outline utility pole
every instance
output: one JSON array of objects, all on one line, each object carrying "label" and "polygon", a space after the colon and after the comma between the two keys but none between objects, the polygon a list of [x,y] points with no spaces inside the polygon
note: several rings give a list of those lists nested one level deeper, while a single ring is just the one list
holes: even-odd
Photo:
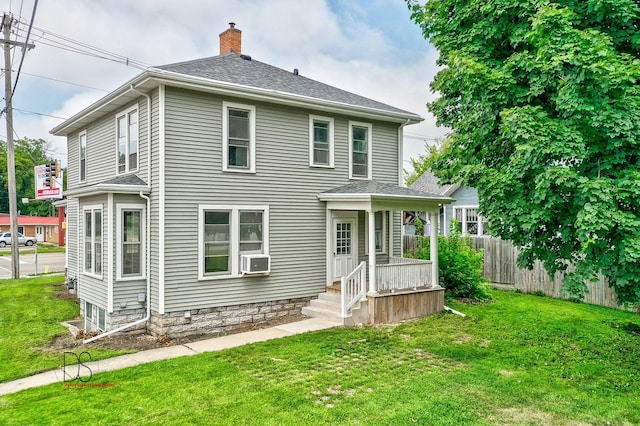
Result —
[{"label": "utility pole", "polygon": [[12,23],[13,19],[9,14],[5,13],[2,22],[4,37],[5,83],[5,98],[6,104],[5,111],[7,138],[7,166],[8,184],[11,240],[12,278],[16,279],[20,277],[19,270],[18,218],[17,215],[17,203],[15,171],[15,159],[13,135],[12,93],[11,62],[11,46],[21,46],[24,48],[33,48],[34,44],[27,44],[10,40]]}]

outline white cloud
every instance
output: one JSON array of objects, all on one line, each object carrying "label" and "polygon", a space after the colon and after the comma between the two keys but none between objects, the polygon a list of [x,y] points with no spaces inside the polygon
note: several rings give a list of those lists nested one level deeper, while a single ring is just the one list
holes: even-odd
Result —
[{"label": "white cloud", "polygon": [[[302,75],[423,115],[425,122],[405,129],[412,134],[433,137],[442,135],[444,130],[435,128],[434,119],[428,115],[425,105],[432,98],[427,86],[435,71],[435,52],[427,48],[407,55],[396,55],[398,49],[408,49],[404,44],[398,44],[378,26],[364,19],[367,7],[406,7],[403,2],[377,2],[372,6],[367,2],[352,2],[342,5],[342,15],[337,16],[324,0],[235,0],[215,0],[204,2],[197,0],[136,0],[84,1],[59,0],[39,3],[35,26],[152,65],[159,65],[218,54],[219,42],[218,35],[228,27],[228,22],[234,21],[243,32],[243,51],[258,60],[286,69],[299,68]],[[141,71],[135,68],[50,47],[40,31],[34,29],[32,41],[38,46],[29,53],[23,69],[29,73],[104,89],[113,90]],[[26,76],[21,79],[15,101],[24,109],[68,118],[106,93],[47,81]],[[61,121],[51,118],[16,114],[16,128],[21,136],[49,140],[57,153],[65,153],[64,141],[48,134],[49,130]],[[414,156],[423,151],[424,142],[407,138],[404,155]],[[30,16],[31,3],[24,1],[23,20]],[[407,20],[396,24],[414,30],[407,14]],[[9,9],[8,1],[3,1],[4,11]]]}]

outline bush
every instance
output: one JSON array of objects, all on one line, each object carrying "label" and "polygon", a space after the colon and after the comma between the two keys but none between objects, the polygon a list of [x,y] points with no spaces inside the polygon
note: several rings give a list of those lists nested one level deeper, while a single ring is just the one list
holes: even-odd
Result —
[{"label": "bush", "polygon": [[[487,286],[488,280],[483,277],[483,251],[477,251],[473,249],[470,236],[463,237],[458,229],[457,223],[453,221],[451,225],[450,236],[438,236],[439,284],[447,290],[448,295],[457,298],[466,298],[481,301],[491,300]],[[416,251],[416,258],[430,260],[430,253],[429,240],[425,238],[425,245]]]}]

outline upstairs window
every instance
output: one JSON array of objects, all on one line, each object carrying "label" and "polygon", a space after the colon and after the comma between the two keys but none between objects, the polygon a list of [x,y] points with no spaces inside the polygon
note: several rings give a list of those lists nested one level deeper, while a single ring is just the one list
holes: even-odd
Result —
[{"label": "upstairs window", "polygon": [[309,121],[309,126],[310,144],[309,148],[310,166],[323,167],[334,167],[334,122],[333,118],[323,117],[311,115]]},{"label": "upstairs window", "polygon": [[227,171],[246,172],[255,173],[255,106],[223,102],[223,170]]},{"label": "upstairs window", "polygon": [[80,153],[79,151],[80,157],[79,161],[80,169],[80,182],[86,182],[86,150],[87,134],[85,130],[79,134],[79,143]]},{"label": "upstairs window", "polygon": [[118,150],[118,173],[123,173],[138,170],[138,142],[139,138],[138,117],[138,113],[137,108],[119,114],[116,118],[116,126]]},{"label": "upstairs window", "polygon": [[349,160],[350,164],[349,173],[349,177],[355,179],[371,179],[372,157],[372,144],[371,139],[372,125],[367,123],[349,122]]}]

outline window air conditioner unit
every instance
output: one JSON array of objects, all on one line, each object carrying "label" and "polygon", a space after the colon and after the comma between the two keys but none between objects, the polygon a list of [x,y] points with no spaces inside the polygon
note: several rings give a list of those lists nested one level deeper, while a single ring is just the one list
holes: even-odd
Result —
[{"label": "window air conditioner unit", "polygon": [[270,272],[270,256],[262,254],[254,254],[250,255],[241,255],[241,270],[242,274],[266,274]]}]

